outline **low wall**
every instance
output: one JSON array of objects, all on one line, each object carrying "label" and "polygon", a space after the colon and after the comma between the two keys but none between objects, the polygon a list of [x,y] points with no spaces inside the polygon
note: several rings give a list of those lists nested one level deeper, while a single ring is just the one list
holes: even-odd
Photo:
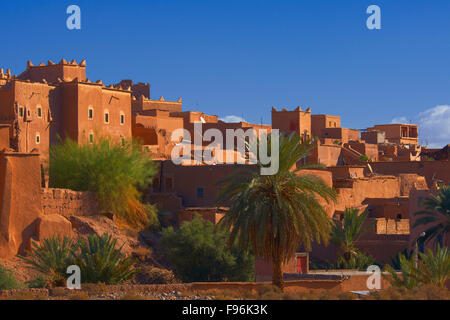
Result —
[{"label": "low wall", "polygon": [[43,211],[44,215],[57,214],[67,217],[75,215],[76,216],[90,216],[98,214],[98,208],[94,193],[89,192],[79,192],[67,189],[42,188],[41,191],[41,198]]}]

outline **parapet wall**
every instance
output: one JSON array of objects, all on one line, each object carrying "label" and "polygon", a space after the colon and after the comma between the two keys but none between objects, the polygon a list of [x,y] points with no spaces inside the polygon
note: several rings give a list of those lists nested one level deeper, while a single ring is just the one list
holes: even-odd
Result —
[{"label": "parapet wall", "polygon": [[90,216],[98,213],[98,206],[93,193],[89,192],[79,192],[67,189],[44,188],[41,191],[42,206],[44,215],[57,214],[67,217],[75,215],[76,216]]}]

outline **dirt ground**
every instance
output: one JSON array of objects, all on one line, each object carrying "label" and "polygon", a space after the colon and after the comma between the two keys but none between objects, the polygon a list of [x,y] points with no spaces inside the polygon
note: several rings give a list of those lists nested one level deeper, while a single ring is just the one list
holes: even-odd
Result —
[{"label": "dirt ground", "polygon": [[0,259],[0,265],[1,265],[8,269],[12,271],[14,275],[19,281],[24,282],[34,279],[38,274],[38,272],[29,268],[29,266],[21,259],[17,257],[14,257],[14,258],[6,260],[7,259]]}]

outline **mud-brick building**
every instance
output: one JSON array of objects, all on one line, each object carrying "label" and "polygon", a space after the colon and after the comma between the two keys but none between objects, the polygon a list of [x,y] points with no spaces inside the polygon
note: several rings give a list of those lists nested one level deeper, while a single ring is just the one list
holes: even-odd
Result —
[{"label": "mud-brick building", "polygon": [[10,147],[19,152],[29,152],[37,148],[43,159],[47,158],[50,145],[56,142],[59,136],[63,138],[68,137],[80,143],[91,142],[98,136],[107,135],[113,138],[131,138],[131,87],[113,86],[105,87],[101,81],[93,83],[86,78],[86,62],[77,63],[62,60],[57,64],[49,61],[47,65],[42,64],[35,66],[29,61],[26,71],[18,76],[12,76],[8,73],[0,73],[0,124],[10,125]]}]

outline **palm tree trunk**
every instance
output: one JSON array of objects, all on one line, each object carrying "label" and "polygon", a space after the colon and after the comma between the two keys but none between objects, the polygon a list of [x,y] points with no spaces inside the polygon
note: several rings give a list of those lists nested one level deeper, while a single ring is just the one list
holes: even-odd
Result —
[{"label": "palm tree trunk", "polygon": [[284,289],[283,268],[283,262],[281,258],[278,254],[274,254],[272,261],[273,269],[273,273],[272,284],[276,286],[282,290]]}]

